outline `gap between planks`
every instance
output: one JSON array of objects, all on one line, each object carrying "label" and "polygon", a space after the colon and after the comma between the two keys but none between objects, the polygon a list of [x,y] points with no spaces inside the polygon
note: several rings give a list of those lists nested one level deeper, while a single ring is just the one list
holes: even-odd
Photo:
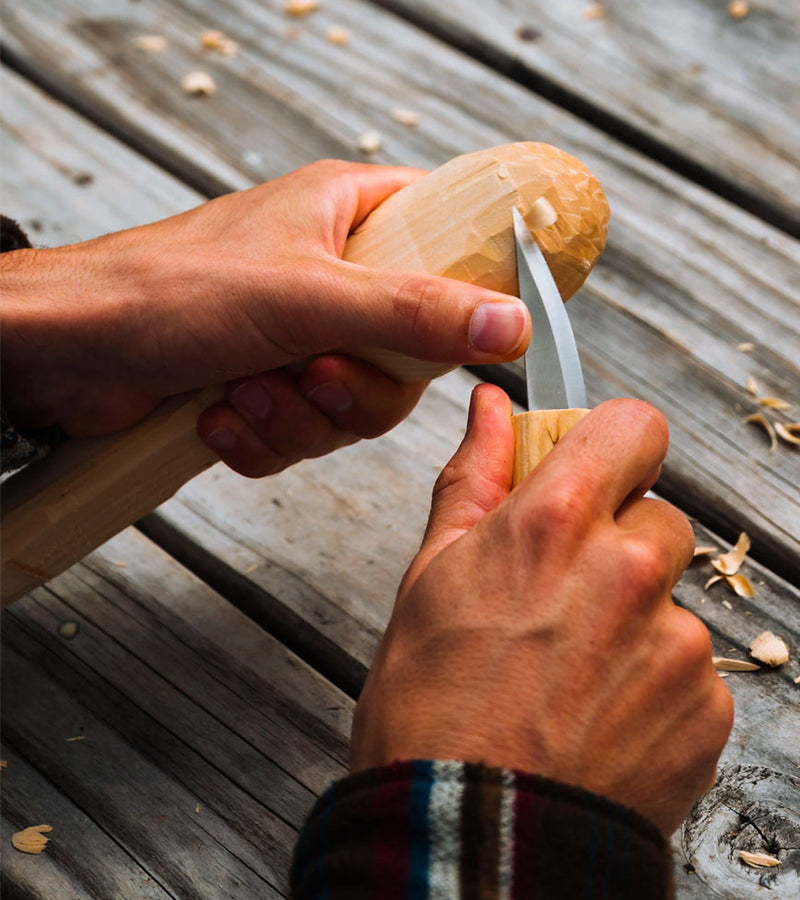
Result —
[{"label": "gap between planks", "polygon": [[728,201],[795,238],[800,238],[800,219],[758,193],[745,188],[641,129],[595,104],[543,74],[532,70],[500,48],[482,40],[479,36],[439,20],[423,6],[411,9],[403,0],[364,0],[369,4],[385,10],[516,83],[588,123],[612,138],[663,165],[675,173]]}]

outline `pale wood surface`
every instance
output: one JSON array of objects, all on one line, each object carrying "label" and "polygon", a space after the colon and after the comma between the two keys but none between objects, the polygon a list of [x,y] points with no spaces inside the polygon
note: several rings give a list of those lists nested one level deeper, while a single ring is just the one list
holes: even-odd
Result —
[{"label": "pale wood surface", "polygon": [[[568,149],[598,175],[612,206],[609,244],[588,285],[570,302],[592,406],[609,396],[637,395],[665,409],[670,421],[673,446],[664,471],[669,494],[732,541],[741,527],[753,534],[756,555],[794,581],[800,580],[800,460],[791,448],[770,454],[759,430],[741,421],[754,405],[744,385],[751,375],[766,393],[796,400],[800,393],[796,347],[800,342],[800,244],[765,223],[674,174],[547,102],[368,4],[349,0],[299,23],[288,20],[278,8],[244,0],[215,7],[213,22],[243,44],[240,55],[232,59],[202,58],[195,42],[210,19],[205,0],[186,0],[180,7],[113,0],[61,0],[54,11],[42,0],[26,0],[6,14],[6,40],[14,59],[62,95],[205,190],[228,188],[279,174],[325,154],[362,159],[355,147],[358,134],[375,127],[384,134],[384,148],[373,160],[433,166],[458,153],[519,138],[543,140]],[[182,73],[201,64],[218,78],[218,94],[204,101],[185,97],[177,87]],[[169,51],[144,57],[130,43],[137,34],[156,31],[171,39]],[[332,46],[324,36],[333,21],[350,28],[354,39],[347,48]],[[420,126],[411,130],[390,118],[395,106],[408,106],[421,112]],[[749,354],[736,349],[744,341],[756,344]]]},{"label": "pale wood surface", "polygon": [[557,410],[534,410],[514,415],[511,421],[514,433],[515,449],[512,486],[516,486],[527,477],[570,429],[588,413],[588,409],[561,409]]},{"label": "pale wood surface", "polygon": [[[3,889],[10,897],[115,896],[129,878],[140,896],[212,898],[237,884],[242,895],[280,896],[295,829],[313,796],[344,768],[351,703],[390,612],[397,581],[420,540],[433,478],[460,440],[472,378],[459,371],[438,382],[409,420],[392,434],[256,484],[214,466],[149,521],[169,549],[226,592],[226,601],[132,531],[4,615],[5,712],[4,832],[59,816],[52,846],[39,858],[3,852]],[[335,17],[368,37],[343,50],[323,41],[331,16],[310,21],[295,44],[276,38],[287,22],[274,8],[242,1],[203,17],[200,0],[175,7],[108,2],[104,26],[90,22],[99,5],[85,3],[69,29],[59,23],[66,4],[45,10],[31,1],[6,16],[11,45],[18,41],[20,10],[44,10],[22,30],[51,85],[205,191],[242,184],[329,153],[354,156],[350,139],[385,114],[388,151],[378,158],[431,164],[458,152],[514,136],[547,138],[570,148],[607,182],[616,221],[605,264],[570,306],[587,368],[591,403],[652,379],[652,395],[669,408],[675,443],[687,460],[667,471],[667,482],[686,506],[697,493],[715,507],[734,444],[746,448],[732,485],[745,507],[738,521],[731,506],[726,531],[770,519],[775,496],[764,489],[765,480],[796,498],[796,454],[767,455],[756,431],[735,431],[749,401],[743,384],[750,373],[773,393],[796,396],[796,243],[407,27],[393,25],[391,54],[379,40],[388,19],[367,5],[343,2]],[[715,654],[742,656],[753,635],[770,627],[794,648],[788,667],[727,678],[737,701],[737,719],[720,783],[676,838],[679,900],[758,896],[759,873],[738,865],[733,851],[764,834],[788,848],[800,845],[796,814],[779,805],[793,796],[797,757],[800,591],[757,563],[745,564],[758,593],[753,601],[740,600],[718,585],[703,593],[709,565],[698,561],[683,576],[675,598],[701,616],[711,629]],[[11,168],[4,148],[4,202],[13,195],[25,225],[37,220],[42,241],[73,240],[167,214],[195,203],[197,195],[28,89],[5,86],[4,107],[18,108],[12,135],[20,149]],[[249,43],[231,71],[227,102],[211,107],[165,91],[163,73],[181,72],[199,28],[232,20]],[[131,34],[130,16],[150,16],[148,31],[170,30],[183,56],[141,61],[113,36]],[[774,879],[770,896],[783,900],[796,895],[796,858],[790,855]],[[388,121],[393,102],[429,112],[416,133]],[[331,96],[330,77],[338,68],[353,84],[353,96]],[[54,630],[66,618],[79,622],[79,637],[65,642]],[[72,162],[93,174],[94,183],[74,185]],[[715,542],[708,530],[697,524],[698,543]],[[734,349],[748,339],[758,346],[752,355]],[[287,643],[313,663],[313,670],[285,648]],[[247,616],[267,624],[279,638],[270,637]]]}]

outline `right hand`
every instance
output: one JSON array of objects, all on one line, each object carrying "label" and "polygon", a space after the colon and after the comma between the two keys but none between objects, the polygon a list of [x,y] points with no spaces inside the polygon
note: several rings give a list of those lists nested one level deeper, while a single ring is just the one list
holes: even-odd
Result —
[{"label": "right hand", "polygon": [[664,417],[644,403],[627,400],[604,403],[578,424],[520,486],[509,494],[513,454],[509,401],[499,389],[484,384],[473,395],[470,424],[464,442],[437,482],[428,532],[401,586],[395,611],[360,698],[353,727],[352,768],[358,770],[402,759],[458,759],[531,772],[582,787],[638,810],[668,835],[681,823],[695,799],[713,783],[716,764],[732,725],[732,697],[712,667],[709,634],[698,618],[672,603],[671,589],[692,557],[694,537],[687,519],[670,504],[643,496],[656,480],[669,442]]}]

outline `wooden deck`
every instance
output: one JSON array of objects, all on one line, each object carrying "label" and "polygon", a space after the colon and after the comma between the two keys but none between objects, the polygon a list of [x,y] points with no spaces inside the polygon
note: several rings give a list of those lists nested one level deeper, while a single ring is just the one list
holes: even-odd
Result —
[{"label": "wooden deck", "polygon": [[[781,670],[730,674],[738,714],[717,787],[702,800],[674,839],[679,900],[797,897],[800,890],[800,534],[800,451],[784,443],[772,453],[762,431],[742,421],[757,406],[745,383],[752,376],[764,393],[800,403],[800,57],[800,15],[791,3],[761,0],[744,20],[732,20],[722,0],[607,1],[603,18],[584,19],[584,0],[331,0],[307,20],[288,19],[279,0],[22,0],[4,10],[2,205],[43,245],[61,244],[153,220],[327,156],[358,159],[357,135],[376,128],[385,140],[374,160],[432,167],[457,154],[519,138],[549,141],[574,153],[601,178],[613,211],[608,250],[570,308],[592,403],[620,395],[644,397],[663,410],[671,423],[672,445],[658,490],[693,517],[699,541],[723,547],[745,529],[754,541],[746,572],[756,588],[755,600],[740,599],[718,585],[705,593],[709,564],[695,563],[680,581],[674,597],[709,624],[717,654],[744,658],[751,638],[767,628],[785,637],[793,655]],[[8,898],[171,898],[284,897],[292,843],[313,798],[346,769],[349,725],[354,701],[391,609],[397,584],[421,537],[432,481],[463,435],[469,391],[477,378],[497,381],[521,399],[520,367],[451,373],[433,384],[413,415],[392,433],[254,483],[217,466],[192,481],[159,510],[3,613],[3,890]],[[46,853],[32,857],[10,849],[10,833],[41,821],[54,825]],[[178,88],[181,76],[198,67],[213,73],[219,91],[212,98],[190,99]],[[205,28],[220,28],[241,45],[235,57],[205,56],[197,40]],[[738,859],[738,849],[769,849],[782,859],[775,870],[748,869]],[[171,44],[162,54],[142,54],[132,40],[146,33],[164,34]],[[396,106],[417,110],[421,121],[413,130],[391,118]],[[332,24],[349,28],[353,41],[344,48],[325,39]],[[78,623],[71,639],[58,633],[63,622]]]}]

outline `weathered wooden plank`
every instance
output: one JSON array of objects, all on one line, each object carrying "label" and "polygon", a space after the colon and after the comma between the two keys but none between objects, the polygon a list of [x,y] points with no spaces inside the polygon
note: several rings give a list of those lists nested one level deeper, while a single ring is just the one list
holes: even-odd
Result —
[{"label": "weathered wooden plank", "polygon": [[[283,896],[294,833],[317,793],[344,770],[352,702],[286,651],[281,645],[135,531],[128,530],[73,570],[11,607],[4,620],[4,735],[14,749],[115,840],[169,895],[199,897],[232,896],[236,889],[257,896]],[[77,634],[69,640],[58,631],[64,621],[77,623]]]},{"label": "weathered wooden plank", "polygon": [[748,17],[738,21],[729,14],[727,2],[708,3],[701,0],[638,0],[604,0],[594,18],[586,0],[489,0],[374,0],[376,4],[398,13],[547,96],[712,187],[782,227],[800,236],[800,201],[796,190],[800,176],[800,55],[800,16],[796,5],[775,0],[751,3]]},{"label": "weathered wooden plank", "polygon": [[[3,773],[2,840],[3,851],[2,884],[4,897],[32,897],[67,898],[71,900],[117,900],[121,897],[134,896],[143,900],[170,900],[176,896],[169,892],[118,845],[113,836],[105,831],[19,755],[4,746],[1,754],[9,765]],[[12,833],[33,824],[50,824],[54,829],[48,836],[52,842],[41,855],[33,856],[10,849]]]},{"label": "weathered wooden plank", "polygon": [[[800,339],[800,252],[797,242],[653,163],[560,110],[373,7],[349,0],[336,7],[335,20],[351,28],[354,38],[349,48],[332,46],[323,35],[334,13],[304,19],[294,40],[286,38],[287,20],[279,10],[243,1],[214,9],[215,23],[242,43],[242,52],[233,59],[201,58],[195,42],[209,15],[200,0],[188,0],[167,10],[115,0],[100,4],[64,0],[43,28],[32,24],[42,0],[28,0],[8,16],[7,34],[14,56],[85,107],[100,108],[106,121],[159,156],[169,151],[172,160],[187,158],[219,184],[269,177],[326,152],[352,157],[356,134],[376,125],[385,133],[385,148],[375,159],[432,165],[455,153],[519,137],[538,137],[569,148],[592,168],[606,187],[613,211],[609,247],[584,292],[575,300],[577,318],[590,322],[583,349],[594,400],[629,393],[669,407],[674,450],[665,467],[671,495],[730,539],[741,526],[755,535],[755,554],[786,576],[800,580],[798,458],[790,447],[767,455],[757,428],[743,428],[736,404],[749,408],[746,378],[752,375],[765,391],[792,399],[800,395],[796,347]],[[177,86],[180,74],[201,64],[214,72],[220,86],[217,96],[200,101],[182,96]],[[172,43],[164,54],[145,57],[131,46],[135,35],[152,30],[164,32]],[[413,131],[391,120],[390,110],[401,103],[422,111],[420,126]],[[707,451],[697,458],[698,433],[710,432]],[[745,355],[737,346],[752,341],[756,349]]]}]

